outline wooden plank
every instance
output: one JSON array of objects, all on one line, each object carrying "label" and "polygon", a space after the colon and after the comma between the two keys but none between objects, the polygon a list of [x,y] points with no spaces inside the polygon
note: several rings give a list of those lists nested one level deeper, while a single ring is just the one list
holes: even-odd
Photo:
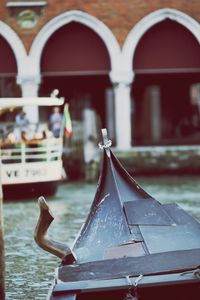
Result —
[{"label": "wooden plank", "polygon": [[128,243],[116,246],[110,247],[107,250],[105,254],[105,259],[119,258],[124,257],[135,257],[143,255],[147,254],[146,253],[143,247],[142,242],[130,242]]},{"label": "wooden plank", "polygon": [[170,217],[174,220],[177,225],[195,225],[200,228],[200,223],[185,211],[177,204],[175,203],[171,203],[169,204],[163,204],[164,209],[165,209]]},{"label": "wooden plank", "polygon": [[191,225],[179,225],[175,226],[140,226],[141,233],[144,239],[144,241],[149,252],[150,253],[155,253],[181,250],[198,249],[200,248],[200,227],[195,226]]},{"label": "wooden plank", "polygon": [[168,274],[162,275],[130,277],[127,279],[126,277],[122,278],[118,278],[105,280],[90,280],[71,282],[63,283],[65,282],[60,282],[55,285],[53,291],[53,296],[65,294],[63,292],[69,293],[73,296],[76,291],[76,294],[82,293],[97,292],[116,290],[120,290],[124,289],[127,290],[130,286],[130,282],[132,287],[134,287],[136,283],[138,288],[146,287],[150,287],[162,285],[184,284],[187,283],[200,283],[200,280],[194,276],[192,271],[186,274],[182,273]]},{"label": "wooden plank", "polygon": [[150,254],[138,257],[130,257],[114,259],[110,259],[101,261],[91,262],[80,264],[76,264],[63,266],[58,269],[58,279],[65,282],[95,279],[109,279],[117,277],[124,277],[128,275],[133,276],[138,276],[141,274],[145,275],[172,272],[196,268],[198,266],[199,266],[200,248],[198,249],[179,251],[175,251],[162,253]]},{"label": "wooden plank", "polygon": [[129,225],[172,225],[175,223],[164,208],[160,203],[153,199],[149,198],[150,199],[142,200],[138,200],[125,202],[124,205],[125,212],[128,220]]}]

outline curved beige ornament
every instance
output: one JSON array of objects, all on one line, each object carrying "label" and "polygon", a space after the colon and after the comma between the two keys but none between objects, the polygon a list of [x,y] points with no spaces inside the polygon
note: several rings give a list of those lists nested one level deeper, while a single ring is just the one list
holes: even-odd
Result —
[{"label": "curved beige ornament", "polygon": [[46,251],[49,252],[63,260],[65,264],[69,264],[74,262],[76,260],[74,255],[71,250],[68,246],[59,242],[57,242],[53,240],[48,237],[48,229],[51,223],[54,219],[54,218],[46,202],[45,198],[42,196],[38,198],[38,202],[40,209],[40,214],[35,230],[34,234],[34,238],[36,242],[39,246],[40,247]]}]

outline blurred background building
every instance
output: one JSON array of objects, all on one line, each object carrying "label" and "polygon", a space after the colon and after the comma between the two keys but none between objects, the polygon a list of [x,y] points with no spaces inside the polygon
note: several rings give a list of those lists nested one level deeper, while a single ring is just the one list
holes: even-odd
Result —
[{"label": "blurred background building", "polygon": [[[82,117],[82,111],[86,108],[92,109],[98,117],[101,127],[107,127],[111,137],[117,149],[125,151],[134,146],[140,146],[200,144],[200,4],[198,0],[185,1],[181,0],[150,1],[124,0],[90,1],[86,0],[11,1],[1,0],[0,8],[0,97],[35,96],[45,96],[50,94],[56,87],[69,103],[73,121],[80,121]],[[27,112],[32,121],[37,120],[39,112],[32,106]]]}]

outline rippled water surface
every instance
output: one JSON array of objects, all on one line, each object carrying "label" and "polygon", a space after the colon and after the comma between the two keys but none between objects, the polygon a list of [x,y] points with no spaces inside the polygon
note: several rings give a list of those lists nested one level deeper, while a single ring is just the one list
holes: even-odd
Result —
[{"label": "rippled water surface", "polygon": [[[34,228],[39,214],[39,209],[37,205],[37,199],[30,201],[4,203],[5,251],[6,249],[6,300],[19,300],[23,299],[40,300],[46,299],[47,293],[53,279],[55,269],[59,263],[59,259],[41,250],[35,243],[33,239]],[[87,214],[95,193],[96,185],[87,185],[79,183],[65,183],[60,186],[57,195],[53,198],[47,200],[55,219],[50,229],[50,235],[55,239],[70,245],[73,241],[81,226]],[[200,177],[196,176],[194,177],[155,177],[137,178],[138,183],[150,194],[162,203],[176,202],[200,221]]]}]

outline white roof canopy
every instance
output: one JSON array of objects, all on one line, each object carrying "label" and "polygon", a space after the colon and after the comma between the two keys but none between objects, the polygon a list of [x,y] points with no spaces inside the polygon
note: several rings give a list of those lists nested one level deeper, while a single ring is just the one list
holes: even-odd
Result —
[{"label": "white roof canopy", "polygon": [[64,98],[50,97],[22,97],[16,98],[12,97],[14,98],[0,98],[0,111],[1,109],[17,107],[32,106],[59,106],[64,104]]}]

